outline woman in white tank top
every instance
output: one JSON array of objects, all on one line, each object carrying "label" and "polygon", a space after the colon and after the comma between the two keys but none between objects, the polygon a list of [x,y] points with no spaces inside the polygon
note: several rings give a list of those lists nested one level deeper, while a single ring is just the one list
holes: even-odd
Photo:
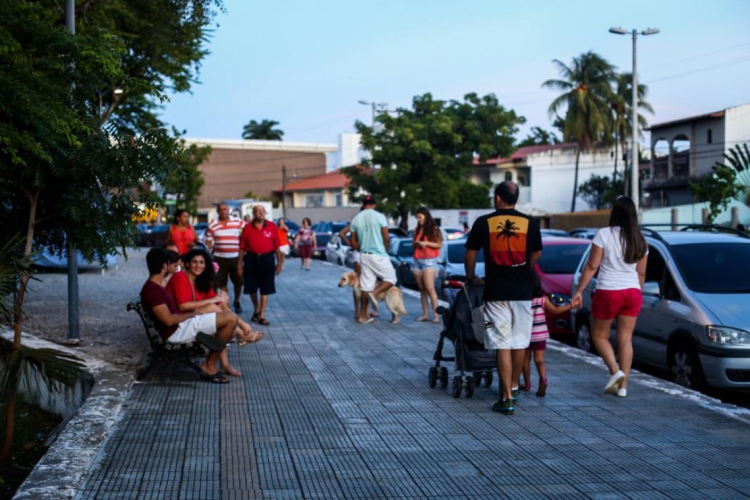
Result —
[{"label": "woman in white tank top", "polygon": [[[639,228],[637,211],[632,200],[625,196],[619,196],[613,204],[608,226],[599,230],[593,240],[590,254],[572,301],[573,308],[581,307],[582,293],[598,270],[597,283],[592,302],[591,336],[597,351],[609,369],[610,376],[603,392],[627,397],[627,380],[633,360],[632,336],[642,301],[641,291],[645,278],[648,248]],[[617,320],[616,329],[620,366],[618,366],[612,346],[609,341],[609,333],[615,316]]]}]

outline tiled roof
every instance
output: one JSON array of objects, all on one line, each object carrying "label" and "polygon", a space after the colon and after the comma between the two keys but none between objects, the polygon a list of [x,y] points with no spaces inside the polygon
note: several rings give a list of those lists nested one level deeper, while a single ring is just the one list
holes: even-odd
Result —
[{"label": "tiled roof", "polygon": [[495,165],[515,160],[524,160],[528,155],[546,152],[549,151],[576,148],[576,143],[565,143],[563,144],[543,145],[527,146],[520,148],[507,158],[501,158],[489,159],[484,162],[480,162],[478,158],[474,158],[474,165]]},{"label": "tiled roof", "polygon": [[[335,170],[326,174],[306,179],[290,182],[286,184],[285,189],[287,192],[298,191],[309,191],[331,189],[341,189],[348,186],[349,180],[340,170]],[[282,190],[280,186],[274,191],[280,193]]]}]

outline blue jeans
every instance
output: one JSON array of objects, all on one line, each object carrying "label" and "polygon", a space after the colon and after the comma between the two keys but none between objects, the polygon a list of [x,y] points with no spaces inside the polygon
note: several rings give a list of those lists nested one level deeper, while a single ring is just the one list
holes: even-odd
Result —
[{"label": "blue jeans", "polygon": [[433,258],[426,259],[414,259],[414,260],[410,269],[414,272],[422,271],[428,269],[438,269],[437,259]]}]

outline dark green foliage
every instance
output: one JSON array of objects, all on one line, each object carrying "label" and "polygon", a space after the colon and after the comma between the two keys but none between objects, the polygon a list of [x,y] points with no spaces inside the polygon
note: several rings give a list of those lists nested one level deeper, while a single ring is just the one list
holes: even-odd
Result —
[{"label": "dark green foliage", "polygon": [[531,128],[529,135],[518,144],[518,148],[529,146],[546,145],[559,144],[560,141],[556,135],[541,128],[536,126]]},{"label": "dark green foliage", "polygon": [[[211,153],[211,146],[199,146],[195,144],[186,147],[185,141],[179,139],[180,150],[175,159],[178,168],[169,175],[162,186],[165,192],[176,193],[179,197],[179,204],[193,214],[197,213],[198,201],[204,181],[202,172],[197,168],[205,162]],[[180,137],[178,131],[174,130],[175,136]]]},{"label": "dark green foliage", "polygon": [[281,141],[283,137],[284,133],[282,130],[275,128],[280,122],[264,119],[260,122],[255,121],[257,120],[252,120],[247,124],[243,128],[242,138],[248,140],[270,140]]},{"label": "dark green foliage", "polygon": [[[474,209],[487,208],[492,208],[492,199],[490,191],[493,187],[490,185],[477,185],[467,180],[463,180],[459,185],[458,196],[458,202],[457,207],[445,207],[448,208],[470,208]],[[436,205],[434,208],[443,208]]]},{"label": "dark green foliage", "polygon": [[524,119],[511,110],[506,110],[492,94],[480,97],[473,93],[465,95],[463,102],[435,100],[430,93],[413,98],[412,109],[400,108],[395,115],[382,113],[377,117],[378,131],[357,121],[355,127],[362,136],[362,146],[372,154],[372,164],[379,166],[373,179],[368,163],[367,168],[349,167],[341,170],[351,179],[350,195],[356,196],[358,187],[377,197],[380,210],[391,215],[401,217],[401,224],[405,225],[408,214],[420,206],[451,208],[461,208],[461,197],[470,194],[465,183],[472,172],[475,155],[483,162],[488,158],[509,155],[513,149],[514,136]]},{"label": "dark green foliage", "polygon": [[734,198],[747,204],[750,199],[750,149],[746,143],[734,147],[724,156],[727,164],[717,163],[712,167],[713,173],[697,182],[690,184],[691,191],[698,201],[709,202],[708,222],[712,223],[728,206]]},{"label": "dark green foliage", "polygon": [[609,176],[599,176],[594,174],[585,182],[580,185],[579,190],[580,197],[598,210],[599,209],[611,207],[614,199],[622,193],[624,188],[621,174],[613,175],[611,179]]}]

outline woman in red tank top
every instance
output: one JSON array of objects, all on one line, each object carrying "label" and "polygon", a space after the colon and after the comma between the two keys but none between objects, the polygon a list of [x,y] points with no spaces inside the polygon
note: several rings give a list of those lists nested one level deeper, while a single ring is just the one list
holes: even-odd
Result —
[{"label": "woman in red tank top", "polygon": [[186,254],[195,244],[198,239],[197,234],[194,229],[189,223],[189,215],[187,210],[179,209],[175,212],[174,221],[174,225],[170,226],[168,237],[168,242],[176,245],[178,249],[178,253],[182,255]]},{"label": "woman in red tank top", "polygon": [[435,288],[435,279],[438,269],[437,260],[440,254],[442,246],[442,234],[440,230],[426,207],[420,207],[416,212],[418,224],[415,230],[413,240],[414,256],[412,268],[420,293],[423,310],[423,315],[415,321],[429,321],[428,302],[431,302],[434,316],[433,323],[440,323],[440,316],[436,311],[438,300]]}]

